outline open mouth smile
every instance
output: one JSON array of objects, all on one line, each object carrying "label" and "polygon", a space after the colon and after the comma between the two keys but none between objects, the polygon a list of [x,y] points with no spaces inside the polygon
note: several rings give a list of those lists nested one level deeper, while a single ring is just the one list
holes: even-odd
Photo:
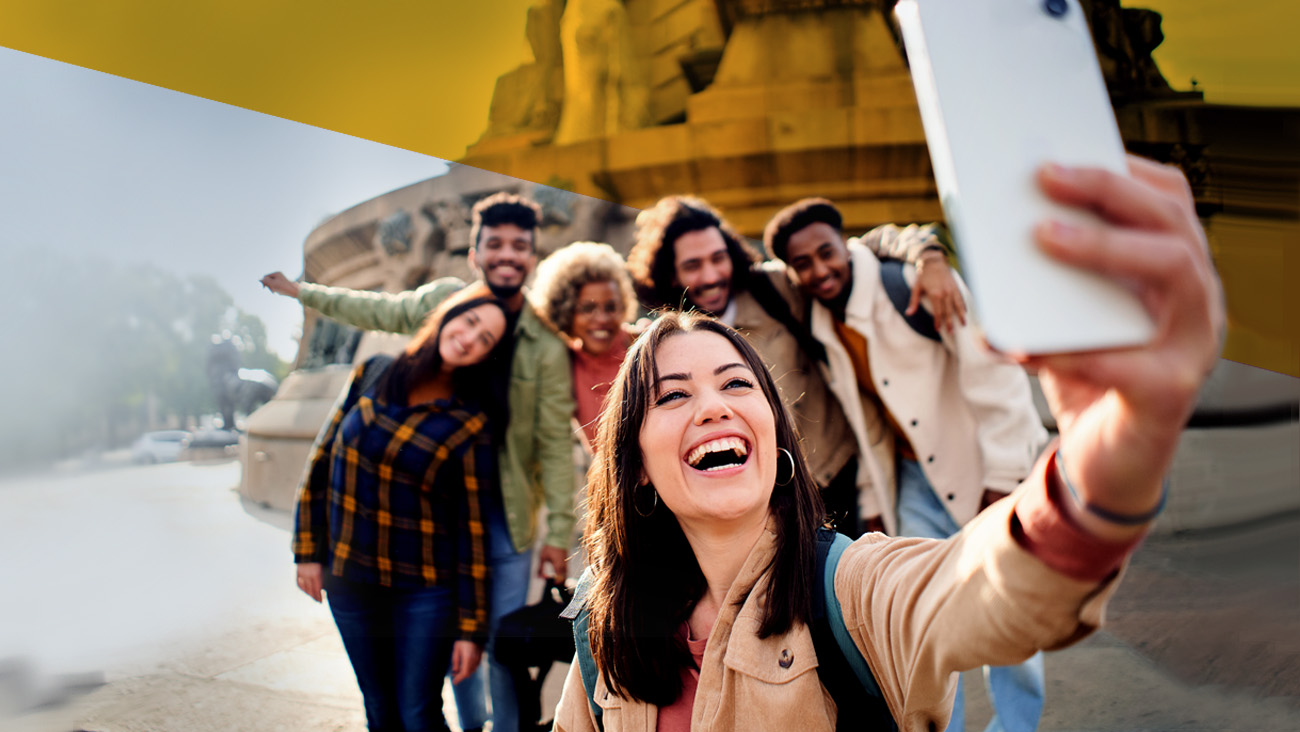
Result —
[{"label": "open mouth smile", "polygon": [[693,468],[705,472],[714,472],[742,466],[746,463],[750,452],[749,442],[739,437],[724,437],[703,443],[690,451],[686,458],[687,463]]}]

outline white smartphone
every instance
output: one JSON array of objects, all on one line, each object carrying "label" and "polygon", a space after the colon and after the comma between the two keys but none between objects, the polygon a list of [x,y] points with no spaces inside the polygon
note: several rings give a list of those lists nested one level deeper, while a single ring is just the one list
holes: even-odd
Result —
[{"label": "white smartphone", "polygon": [[1125,153],[1084,14],[1076,0],[900,0],[896,6],[941,201],[972,296],[976,315],[990,345],[1007,353],[1043,354],[1136,345],[1150,340],[1155,327],[1134,295],[1112,280],[1055,262],[1040,252],[1033,240],[1033,226],[1047,218],[1078,222],[1092,215],[1051,202],[1039,191],[1034,174],[1043,163],[1096,166],[1127,175]]}]

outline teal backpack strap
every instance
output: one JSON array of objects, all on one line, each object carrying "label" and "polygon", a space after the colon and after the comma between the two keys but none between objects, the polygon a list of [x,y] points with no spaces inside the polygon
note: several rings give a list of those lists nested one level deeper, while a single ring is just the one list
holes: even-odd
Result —
[{"label": "teal backpack strap", "polygon": [[591,650],[589,631],[589,612],[586,606],[586,597],[594,580],[589,567],[583,572],[575,589],[573,598],[568,607],[561,613],[561,617],[572,620],[575,645],[575,655],[589,704],[598,729],[603,732],[603,709],[596,703],[594,698],[596,681],[598,673]]},{"label": "teal backpack strap", "polygon": [[849,538],[837,533],[828,551],[823,572],[823,589],[825,597],[828,624],[843,655],[864,689],[874,696],[881,698],[882,694],[876,681],[865,660],[851,638],[844,621],[841,605],[835,593],[834,580],[839,560],[846,548],[852,543]]}]

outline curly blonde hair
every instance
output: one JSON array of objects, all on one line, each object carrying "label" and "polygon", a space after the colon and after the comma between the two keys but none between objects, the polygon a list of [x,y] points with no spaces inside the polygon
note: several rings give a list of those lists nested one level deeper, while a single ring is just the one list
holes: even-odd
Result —
[{"label": "curly blonde hair", "polygon": [[624,260],[614,248],[607,244],[594,242],[574,242],[553,252],[537,266],[535,280],[528,296],[542,315],[563,332],[571,335],[579,292],[584,285],[596,282],[614,281],[620,297],[625,304],[623,321],[629,322],[636,316],[638,304]]}]

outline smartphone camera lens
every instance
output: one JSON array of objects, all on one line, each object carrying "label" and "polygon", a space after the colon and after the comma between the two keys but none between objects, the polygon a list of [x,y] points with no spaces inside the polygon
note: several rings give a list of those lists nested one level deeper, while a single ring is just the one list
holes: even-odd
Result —
[{"label": "smartphone camera lens", "polygon": [[1068,5],[1067,0],[1044,0],[1043,5],[1045,11],[1051,16],[1059,18],[1064,16],[1068,10]]}]

